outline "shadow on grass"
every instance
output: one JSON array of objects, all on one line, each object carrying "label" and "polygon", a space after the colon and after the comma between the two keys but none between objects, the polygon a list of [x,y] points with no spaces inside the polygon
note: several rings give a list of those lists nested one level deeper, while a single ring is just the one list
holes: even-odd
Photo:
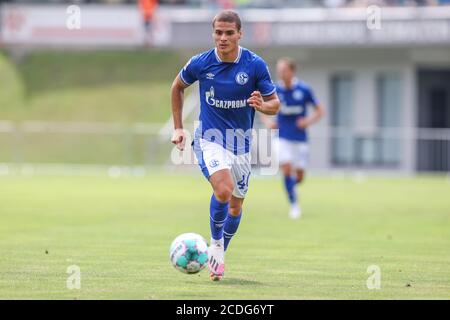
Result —
[{"label": "shadow on grass", "polygon": [[239,278],[230,278],[224,277],[221,282],[224,285],[230,285],[237,286],[235,285],[246,286],[263,286],[264,284],[258,281],[245,279]]}]

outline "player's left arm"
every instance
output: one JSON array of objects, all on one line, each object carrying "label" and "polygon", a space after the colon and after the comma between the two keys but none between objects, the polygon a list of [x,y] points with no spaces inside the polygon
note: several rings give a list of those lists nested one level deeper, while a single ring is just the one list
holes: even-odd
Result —
[{"label": "player's left arm", "polygon": [[308,117],[304,118],[299,118],[297,124],[300,128],[304,129],[312,125],[317,122],[323,117],[325,112],[323,107],[318,101],[315,96],[315,95],[311,89],[310,88],[307,92],[307,103],[308,103],[314,106],[312,114]]},{"label": "player's left arm", "polygon": [[271,95],[266,96],[262,96],[260,92],[258,91],[253,91],[249,99],[248,100],[249,105],[254,108],[258,111],[264,114],[269,115],[275,115],[279,110],[280,106],[280,102],[276,93],[272,93]]},{"label": "player's left arm", "polygon": [[319,104],[314,106],[314,109],[311,115],[305,118],[299,118],[298,120],[298,124],[300,128],[306,128],[312,125],[317,122],[323,117],[325,112],[323,107]]}]

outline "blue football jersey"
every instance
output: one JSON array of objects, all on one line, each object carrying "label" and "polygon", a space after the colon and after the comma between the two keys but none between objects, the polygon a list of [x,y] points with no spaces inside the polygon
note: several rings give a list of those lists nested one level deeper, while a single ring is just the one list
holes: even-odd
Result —
[{"label": "blue football jersey", "polygon": [[277,116],[277,121],[279,129],[279,137],[289,140],[307,142],[307,133],[305,129],[302,129],[297,126],[296,122],[298,118],[302,118],[307,116],[307,109],[308,105],[317,106],[318,102],[309,86],[302,82],[294,78],[293,86],[289,89],[285,88],[282,84],[277,84],[277,93],[282,106]]},{"label": "blue football jersey", "polygon": [[250,97],[252,92],[258,90],[264,96],[268,96],[276,92],[276,88],[271,79],[268,68],[264,60],[254,53],[247,49],[239,47],[239,54],[234,62],[222,62],[215,48],[192,57],[180,72],[180,77],[185,84],[189,85],[199,80],[200,106],[200,124],[195,133],[195,142],[200,138],[220,144],[225,148],[235,154],[242,154],[250,151],[251,141],[251,131],[254,121],[255,109],[249,106],[247,101]]}]

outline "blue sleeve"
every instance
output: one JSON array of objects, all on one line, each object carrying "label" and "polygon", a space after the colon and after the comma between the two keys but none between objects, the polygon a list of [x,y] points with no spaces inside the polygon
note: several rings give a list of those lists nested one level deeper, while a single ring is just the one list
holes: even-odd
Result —
[{"label": "blue sleeve", "polygon": [[311,88],[308,88],[308,102],[314,106],[314,107],[318,106],[319,103],[316,97],[315,96],[315,95]]},{"label": "blue sleeve", "polygon": [[271,79],[270,73],[266,63],[261,58],[257,58],[256,63],[256,86],[259,91],[260,91],[262,96],[268,96],[276,92],[276,88]]},{"label": "blue sleeve", "polygon": [[198,62],[198,56],[194,56],[189,60],[180,72],[179,74],[181,79],[186,85],[190,85],[195,82],[198,78],[198,69],[199,71]]}]

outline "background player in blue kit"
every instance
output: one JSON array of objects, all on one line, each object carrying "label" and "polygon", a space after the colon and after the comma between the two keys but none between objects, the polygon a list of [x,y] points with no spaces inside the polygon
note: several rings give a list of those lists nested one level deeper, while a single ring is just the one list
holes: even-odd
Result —
[{"label": "background player in blue kit", "polygon": [[185,134],[183,130],[182,113],[184,88],[199,80],[200,102],[200,125],[195,131],[193,147],[202,172],[211,184],[213,192],[210,202],[210,214],[211,242],[208,253],[211,280],[220,280],[224,273],[224,253],[232,237],[236,233],[242,214],[242,205],[247,192],[251,168],[250,162],[251,130],[253,126],[255,110],[270,115],[276,114],[280,104],[266,64],[263,59],[252,52],[238,45],[242,35],[241,28],[241,21],[237,13],[230,11],[221,11],[213,20],[213,38],[215,42],[215,48],[192,57],[174,80],[171,90],[172,110],[174,121],[174,132],[171,140],[182,151],[185,146]]},{"label": "background player in blue kit", "polygon": [[[295,188],[297,184],[301,183],[304,177],[309,155],[308,137],[306,129],[311,125],[318,121],[324,114],[324,110],[317,100],[311,88],[306,84],[295,77],[296,69],[296,64],[291,58],[283,58],[278,60],[277,65],[277,74],[279,81],[277,87],[277,91],[281,104],[281,108],[276,118],[276,122],[271,122],[266,116],[262,119],[269,128],[279,128],[279,162],[284,178],[284,184],[290,204],[290,209],[289,216],[294,219],[301,217],[301,209]],[[314,112],[309,116],[307,114],[307,106],[314,106]]]}]

